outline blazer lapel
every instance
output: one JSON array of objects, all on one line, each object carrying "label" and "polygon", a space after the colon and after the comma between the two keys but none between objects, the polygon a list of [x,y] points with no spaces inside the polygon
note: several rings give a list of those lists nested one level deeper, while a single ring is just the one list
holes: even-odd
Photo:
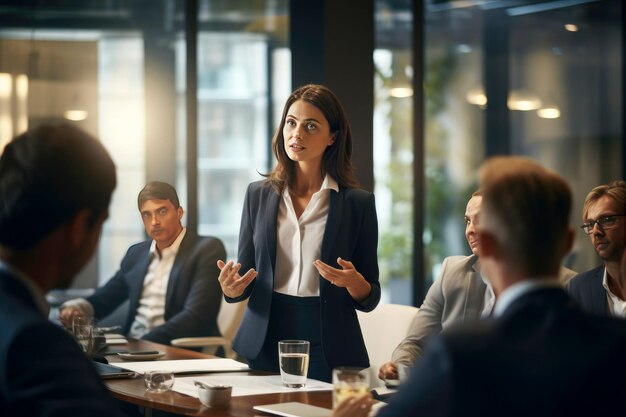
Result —
[{"label": "blazer lapel", "polygon": [[466,282],[467,290],[464,310],[463,315],[463,321],[471,321],[480,318],[485,297],[486,285],[482,279],[476,262],[472,263],[471,271],[467,272]]},{"label": "blazer lapel", "polygon": [[189,230],[187,231],[182,241],[172,267],[168,281],[164,311],[167,312],[167,311],[175,292],[176,284],[179,278],[181,269],[191,249],[195,244],[195,236],[191,235]]},{"label": "blazer lapel", "polygon": [[[341,189],[338,193],[331,189],[330,194],[329,208],[321,249],[321,260],[330,265],[334,265],[336,261],[335,259],[330,259],[331,255],[331,251],[337,235],[342,217],[342,212],[344,207]],[[321,280],[324,282],[327,280]]]},{"label": "blazer lapel", "polygon": [[270,186],[268,192],[267,204],[265,211],[265,231],[267,255],[269,257],[272,270],[270,276],[274,277],[275,264],[276,260],[276,248],[277,244],[276,237],[277,220],[279,204],[282,197],[275,192]]},{"label": "blazer lapel", "polygon": [[603,285],[603,281],[605,268],[603,267],[597,269],[595,274],[593,278],[593,283],[590,287],[592,294],[593,309],[601,314],[610,313],[608,307],[607,297],[607,293]]}]

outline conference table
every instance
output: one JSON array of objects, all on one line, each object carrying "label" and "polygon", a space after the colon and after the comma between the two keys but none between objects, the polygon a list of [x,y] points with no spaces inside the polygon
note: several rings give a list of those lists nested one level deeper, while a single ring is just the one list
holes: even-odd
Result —
[{"label": "conference table", "polygon": [[[144,409],[144,415],[150,416],[153,409],[186,416],[237,417],[263,416],[267,414],[252,409],[253,405],[259,405],[289,402],[300,402],[327,408],[332,408],[332,391],[306,391],[232,397],[229,408],[210,408],[203,405],[197,398],[171,391],[160,393],[153,393],[146,391],[142,376],[128,379],[109,379],[104,381],[112,395],[119,400],[136,405]],[[165,353],[161,360],[201,359],[215,358],[216,357],[185,349],[139,340],[128,339],[128,344],[114,346],[115,349],[140,350],[157,350]],[[123,360],[116,355],[105,355],[109,363],[123,367]],[[251,371],[247,371],[242,374],[257,375],[268,375],[270,374]]]}]

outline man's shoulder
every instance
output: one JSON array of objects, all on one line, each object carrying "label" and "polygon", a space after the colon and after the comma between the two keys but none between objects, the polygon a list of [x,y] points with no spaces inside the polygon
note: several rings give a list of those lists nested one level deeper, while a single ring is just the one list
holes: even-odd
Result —
[{"label": "man's shoulder", "polygon": [[604,267],[603,265],[581,273],[576,275],[569,280],[567,288],[571,291],[575,291],[583,288],[587,288],[591,286],[595,285],[599,282],[602,286],[602,279],[604,272]]},{"label": "man's shoulder", "polygon": [[450,256],[445,258],[442,263],[442,275],[454,274],[459,273],[474,271],[476,263],[479,258],[475,255],[470,255],[468,256]]},{"label": "man's shoulder", "polygon": [[203,253],[216,251],[225,254],[225,248],[224,244],[222,240],[214,236],[199,236],[194,233],[188,231],[183,240],[181,247],[182,250],[179,250],[179,255],[180,253],[186,251],[182,248],[188,247],[192,252],[201,252]]},{"label": "man's shoulder", "polygon": [[148,252],[150,248],[152,241],[153,240],[146,240],[132,244],[127,251],[127,255],[131,254],[135,254],[141,252]]},{"label": "man's shoulder", "polygon": [[[5,291],[0,290],[0,298],[3,300],[0,304],[0,326],[3,330],[0,334],[0,340],[7,338],[12,338],[19,329],[35,325],[48,324],[52,325],[37,311],[27,304],[27,301],[19,298]],[[5,343],[0,343],[1,346]]]},{"label": "man's shoulder", "polygon": [[0,298],[2,298],[2,303],[0,303],[0,328],[2,328],[0,335],[0,356],[6,357],[9,350],[14,351],[15,357],[22,357],[15,349],[20,350],[22,345],[25,351],[32,351],[33,342],[42,341],[47,345],[52,344],[57,347],[59,343],[74,343],[64,329],[50,321],[39,312],[22,300],[10,294],[0,292]]}]

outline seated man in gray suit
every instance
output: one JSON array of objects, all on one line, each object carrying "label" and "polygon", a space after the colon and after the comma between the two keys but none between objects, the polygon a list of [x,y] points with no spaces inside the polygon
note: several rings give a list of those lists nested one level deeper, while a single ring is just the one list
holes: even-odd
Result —
[{"label": "seated man in gray suit", "polygon": [[571,190],[560,176],[525,158],[515,157],[499,157],[487,161],[480,171],[483,199],[478,233],[481,268],[499,295],[490,318],[450,327],[432,339],[407,380],[376,416],[445,416],[570,417],[623,415],[624,407],[621,400],[624,390],[623,378],[626,373],[626,327],[622,320],[585,314],[567,295],[557,278],[561,260],[571,247],[574,235],[569,225]]},{"label": "seated man in gray suit", "polygon": [[[423,350],[428,339],[457,321],[468,323],[490,314],[497,295],[481,274],[477,249],[478,245],[477,225],[482,201],[482,191],[474,192],[466,205],[465,218],[466,227],[465,236],[472,252],[471,256],[452,256],[444,259],[441,274],[431,287],[411,326],[408,335],[393,352],[391,361],[382,365],[379,371],[379,378],[390,382],[400,379],[400,375],[420,358]],[[559,272],[559,280],[564,283],[577,273],[562,266]]]},{"label": "seated man in gray suit", "polygon": [[625,267],[624,254],[626,250],[626,181],[618,180],[596,187],[586,197],[583,208],[583,230],[588,234],[596,252],[603,261],[603,265],[578,275],[570,281],[567,288],[570,295],[588,312],[604,315],[611,315],[622,318],[626,317],[626,276],[623,272]]},{"label": "seated man in gray suit", "polygon": [[216,261],[225,257],[225,250],[221,241],[213,237],[200,238],[183,227],[181,221],[183,214],[176,191],[171,185],[161,182],[150,182],[138,194],[138,207],[146,232],[152,239],[131,246],[122,261],[119,271],[102,287],[86,299],[70,300],[61,306],[59,318],[69,328],[74,315],[94,316],[99,319],[108,315],[126,300],[130,300],[128,312],[122,331],[129,336],[167,344],[174,338],[201,336],[217,336],[219,332],[216,321],[221,302],[222,292],[217,278],[220,272]]}]

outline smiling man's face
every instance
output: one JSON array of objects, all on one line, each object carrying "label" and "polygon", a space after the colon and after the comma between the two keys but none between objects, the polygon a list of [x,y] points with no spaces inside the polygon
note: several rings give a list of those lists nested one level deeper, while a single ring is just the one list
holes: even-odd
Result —
[{"label": "smiling man's face", "polygon": [[478,236],[476,227],[478,224],[478,219],[480,211],[482,200],[482,196],[474,196],[470,198],[467,204],[465,214],[465,224],[466,222],[465,234],[466,238],[471,250],[474,255],[478,255]]}]

